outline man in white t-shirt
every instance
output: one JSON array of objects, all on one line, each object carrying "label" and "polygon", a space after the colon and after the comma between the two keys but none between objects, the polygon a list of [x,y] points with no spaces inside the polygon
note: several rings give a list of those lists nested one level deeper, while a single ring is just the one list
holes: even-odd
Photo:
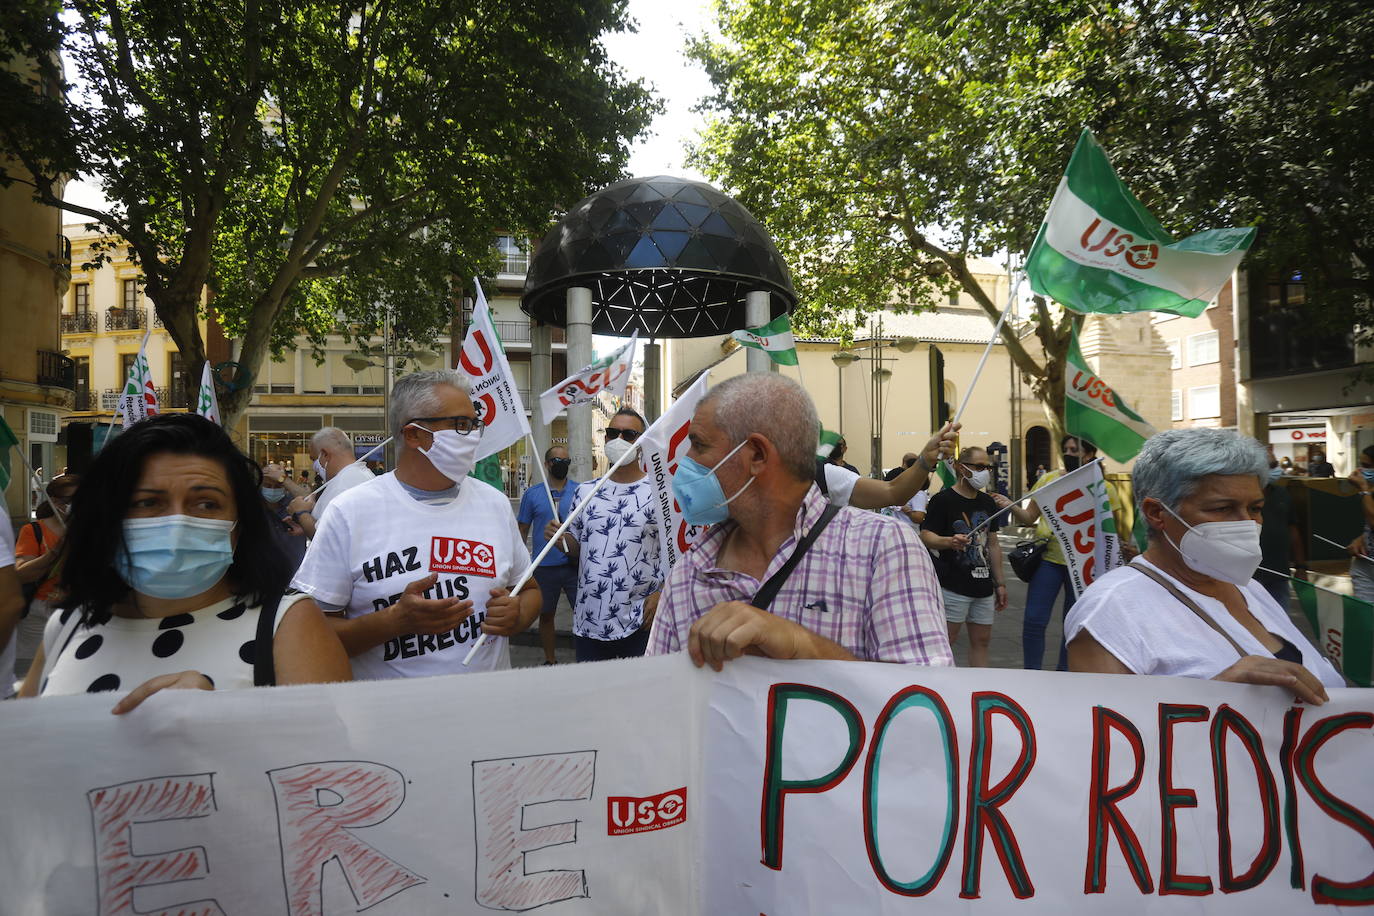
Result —
[{"label": "man in white t-shirt", "polygon": [[16,631],[24,609],[22,590],[15,570],[14,533],[7,517],[0,525],[0,698],[6,698],[14,694],[15,684]]},{"label": "man in white t-shirt", "polygon": [[[400,377],[393,388],[389,420],[398,449],[397,470],[352,488],[334,498],[291,585],[313,597],[329,616],[352,661],[355,679],[380,679],[484,671],[510,667],[507,637],[526,630],[540,613],[540,593],[532,581],[515,597],[507,591],[530,562],[506,496],[469,474],[482,433],[466,376],[452,370],[430,370]],[[489,636],[469,666],[462,661],[483,631]]]},{"label": "man in white t-shirt", "polygon": [[288,507],[292,519],[310,539],[315,536],[317,525],[329,503],[347,490],[374,479],[375,475],[360,461],[355,460],[353,446],[347,434],[335,427],[325,427],[314,433],[308,450],[312,459],[314,473],[326,481],[325,488],[311,498],[308,490],[298,494]]}]

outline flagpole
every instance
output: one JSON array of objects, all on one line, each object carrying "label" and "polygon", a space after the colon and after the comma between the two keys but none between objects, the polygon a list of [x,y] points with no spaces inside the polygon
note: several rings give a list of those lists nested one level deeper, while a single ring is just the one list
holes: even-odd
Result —
[{"label": "flagpole", "polygon": [[[1344,551],[1348,551],[1348,546],[1324,537],[1313,533],[1313,537],[1330,545],[1338,548]],[[1374,564],[1374,557],[1357,554],[1351,556],[1353,556],[1359,559],[1363,559]]]},{"label": "flagpole", "polygon": [[[385,440],[375,446],[359,458],[354,459],[347,467],[364,462],[374,454],[392,441],[393,437],[387,437]],[[332,480],[327,480],[306,495],[308,497],[313,497],[327,487]]]},{"label": "flagpole", "polygon": [[[1035,499],[1034,492],[1029,492],[996,512],[967,533],[970,537],[989,524],[998,516],[1013,509],[1016,505],[1027,500]],[[1076,474],[1094,465],[1100,465],[1104,462],[1104,458],[1096,458],[1070,473]],[[1062,480],[1071,475],[1066,475],[1057,479]]]},{"label": "flagpole", "polygon": [[[583,500],[576,505],[538,554],[523,572],[509,592],[514,597],[527,583],[535,570],[562,537],[573,520],[576,519],[617,470],[636,454],[636,449],[629,449],[607,471]],[[469,664],[476,653],[485,643],[488,634],[483,631],[463,660],[465,666]]]},{"label": "flagpole", "polygon": [[1018,276],[1010,291],[1007,302],[998,319],[991,337],[983,352],[974,374],[966,389],[964,396],[953,419],[953,423],[958,423],[971,398],[972,393],[983,370],[993,347],[1000,336],[1005,320],[1016,300],[1017,293],[1025,275],[1023,270]]},{"label": "flagpole", "polygon": [[[531,433],[527,433],[525,437],[530,447],[532,456],[539,457],[538,468],[552,514],[553,520],[560,521],[557,506],[553,499],[551,489],[544,466],[543,456],[536,456],[536,446]],[[559,548],[566,553],[566,544],[560,543]]]}]

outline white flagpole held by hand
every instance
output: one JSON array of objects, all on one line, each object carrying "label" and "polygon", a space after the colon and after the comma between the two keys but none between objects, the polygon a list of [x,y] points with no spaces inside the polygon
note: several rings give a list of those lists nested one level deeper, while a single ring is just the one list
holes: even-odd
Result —
[{"label": "white flagpole held by hand", "polygon": [[[1338,548],[1344,551],[1348,550],[1348,546],[1339,543],[1335,541],[1321,536],[1314,533],[1313,537],[1330,545]],[[1355,557],[1374,563],[1374,557],[1366,556],[1357,554]]]},{"label": "white flagpole held by hand", "polygon": [[952,421],[958,424],[969,401],[994,345],[999,338],[1006,319],[1014,303],[1024,276],[1023,272],[1018,274],[1017,278],[1011,289],[1007,302],[996,324],[990,339],[983,352],[974,374],[966,388],[964,396]]},{"label": "white flagpole held by hand", "polygon": [[[637,450],[631,449],[621,456],[597,482],[590,493],[579,503],[572,510],[543,548],[521,575],[514,586],[509,591],[511,595],[516,595],[526,584],[535,570],[547,555],[562,538],[572,521],[576,519],[614,473],[633,456],[637,456]],[[477,652],[486,642],[487,634],[483,632],[464,658],[463,664],[468,665]]]}]

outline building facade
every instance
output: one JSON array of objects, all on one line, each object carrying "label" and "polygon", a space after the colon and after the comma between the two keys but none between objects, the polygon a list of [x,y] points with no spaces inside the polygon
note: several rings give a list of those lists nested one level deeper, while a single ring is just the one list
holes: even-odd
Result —
[{"label": "building facade", "polygon": [[[17,455],[10,455],[11,481],[4,491],[5,507],[12,520],[25,518],[39,498],[26,470],[26,464],[47,479],[62,465],[56,449],[62,422],[74,406],[74,365],[62,352],[59,311],[70,280],[70,244],[63,232],[60,211],[33,201],[31,186],[17,181],[0,190],[0,332],[0,414],[18,439]],[[60,86],[47,85],[33,68],[29,69],[36,92],[53,95],[61,92]],[[8,161],[5,168],[22,174],[22,166]],[[22,67],[23,63],[13,62],[5,66]]]}]

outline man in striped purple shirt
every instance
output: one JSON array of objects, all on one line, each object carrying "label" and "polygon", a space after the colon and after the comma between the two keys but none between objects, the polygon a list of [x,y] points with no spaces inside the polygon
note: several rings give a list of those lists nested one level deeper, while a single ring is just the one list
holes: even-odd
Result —
[{"label": "man in striped purple shirt", "polygon": [[[813,401],[797,383],[775,373],[737,375],[713,387],[695,411],[689,435],[691,446],[675,480],[675,493],[692,477],[716,479],[678,497],[686,512],[720,520],[669,573],[653,624],[647,655],[687,650],[696,664],[720,669],[725,661],[747,653],[772,657],[866,660],[946,666],[953,664],[938,582],[929,555],[910,526],[879,515],[847,507],[839,510],[782,585],[767,611],[750,604],[762,585],[781,569],[828,505],[814,481],[819,424]],[[714,493],[705,506],[682,496]]]}]

